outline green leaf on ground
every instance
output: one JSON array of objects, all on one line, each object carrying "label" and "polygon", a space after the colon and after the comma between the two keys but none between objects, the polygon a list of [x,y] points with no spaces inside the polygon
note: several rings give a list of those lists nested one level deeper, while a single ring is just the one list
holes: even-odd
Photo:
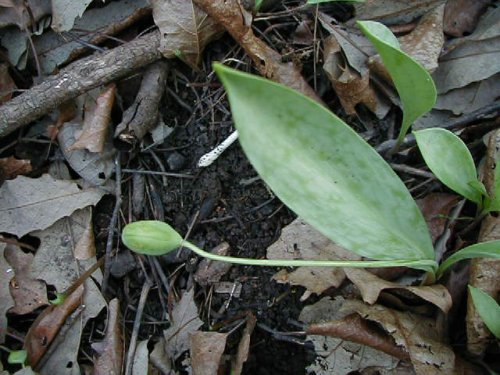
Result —
[{"label": "green leaf on ground", "polygon": [[491,258],[500,259],[500,239],[495,241],[491,241],[478,243],[467,247],[460,250],[456,252],[446,259],[439,267],[437,275],[438,277],[442,275],[448,268],[457,262],[463,260],[475,258]]},{"label": "green leaf on ground", "polygon": [[488,328],[496,337],[500,339],[500,307],[498,303],[489,295],[483,291],[470,285],[468,287],[475,307],[479,315],[484,322]]}]

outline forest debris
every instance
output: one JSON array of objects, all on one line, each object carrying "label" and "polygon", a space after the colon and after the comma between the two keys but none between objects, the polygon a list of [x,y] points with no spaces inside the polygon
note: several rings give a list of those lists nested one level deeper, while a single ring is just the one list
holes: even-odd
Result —
[{"label": "forest debris", "polygon": [[401,0],[367,0],[362,3],[355,4],[356,16],[356,20],[371,20],[381,22],[388,25],[408,23],[416,19],[439,5],[444,3],[444,0],[431,0],[424,3],[419,0],[399,1]]},{"label": "forest debris", "polygon": [[184,352],[189,349],[189,335],[194,332],[195,332],[203,325],[203,321],[198,316],[198,310],[194,300],[194,287],[183,293],[180,301],[173,307],[171,325],[168,329],[164,331],[165,345],[165,351],[169,359],[175,361]]},{"label": "forest debris", "polygon": [[33,255],[29,253],[25,253],[18,247],[10,243],[5,249],[4,255],[6,259],[12,267],[14,271],[14,276],[9,282],[9,278],[2,279],[2,282],[9,283],[10,285],[11,294],[15,302],[15,306],[9,312],[20,315],[30,313],[42,306],[48,304],[46,285],[41,281],[36,279],[31,276],[31,268],[33,260]]},{"label": "forest debris", "polygon": [[73,30],[69,33],[58,33],[51,30],[45,30],[43,34],[34,38],[33,41],[43,74],[51,74],[58,67],[74,60],[89,51],[89,45],[97,46],[108,40],[110,36],[116,35],[129,27],[138,20],[150,14],[151,10],[146,0],[123,0],[118,2],[109,2],[103,7],[98,7],[90,9],[84,12],[81,18],[76,19]]},{"label": "forest debris", "polygon": [[374,304],[378,299],[381,292],[387,289],[403,289],[433,304],[441,309],[444,313],[448,312],[452,305],[452,299],[447,289],[442,285],[438,284],[431,286],[407,286],[384,280],[365,270],[352,268],[344,268],[344,272],[351,282],[353,282],[360,291],[364,301],[369,304]]},{"label": "forest debris", "polygon": [[31,160],[17,159],[13,156],[8,157],[0,159],[0,178],[9,180],[14,179],[19,175],[24,175],[29,173],[32,171]]},{"label": "forest debris", "polygon": [[[218,262],[203,258],[199,264],[194,276],[195,281],[202,286],[208,286],[212,284],[216,283],[229,271],[232,266],[232,264],[225,262]],[[221,255],[228,255],[230,248],[229,243],[224,242],[212,249],[210,252],[214,254]]]},{"label": "forest debris", "polygon": [[238,345],[236,356],[231,366],[231,374],[237,375],[241,375],[243,368],[244,363],[247,361],[250,348],[250,343],[251,335],[255,327],[257,321],[256,317],[251,313],[247,313],[247,320],[242,336]]},{"label": "forest debris", "polygon": [[167,63],[163,61],[159,61],[147,67],[143,75],[141,85],[133,104],[123,113],[122,120],[115,130],[115,136],[118,136],[122,141],[129,142],[140,140],[150,131],[156,127],[160,119],[159,110],[160,101],[165,91],[168,69]]},{"label": "forest debris", "polygon": [[96,256],[95,238],[94,235],[92,217],[92,211],[88,210],[89,213],[87,222],[86,222],[84,231],[78,240],[75,245],[74,254],[75,259],[82,260],[86,260]]},{"label": "forest debris", "polygon": [[[282,229],[280,238],[267,249],[267,258],[271,259],[342,259],[357,260],[361,258],[336,245],[316,230],[299,218],[294,221]],[[339,286],[345,278],[345,274],[342,268],[320,267],[300,267],[291,272],[283,269],[272,277],[279,282],[286,283],[293,285],[301,285],[307,288],[312,293],[320,294],[329,288]]]},{"label": "forest debris", "polygon": [[8,69],[10,67],[5,63],[1,63],[0,66],[0,105],[12,98],[13,91],[16,89],[16,85],[11,76]]},{"label": "forest debris", "polygon": [[[351,334],[366,335],[371,331],[364,322],[361,329],[359,319],[356,327],[347,324],[339,310],[345,301],[342,297],[338,297],[333,300],[327,297],[322,299],[315,304],[304,307],[298,319],[308,324],[308,334],[307,339],[313,343],[317,356],[315,362],[308,367],[308,371],[314,371],[317,375],[338,374],[345,374],[355,371],[362,371],[368,368],[380,369],[382,373],[389,373],[397,367],[399,360],[392,356],[368,346],[348,341]],[[392,348],[393,353],[399,353],[399,357],[409,356],[396,346],[391,338],[384,337],[378,331],[378,335],[373,333],[374,344]],[[331,336],[326,336],[324,331],[318,334],[311,332],[321,327],[322,322],[328,322],[332,325]],[[335,336],[332,332],[333,328],[337,331]]]},{"label": "forest debris", "polygon": [[197,71],[200,62],[203,50],[207,44],[216,39],[221,35],[224,29],[214,19],[210,17],[202,10],[190,0],[172,0],[168,1],[156,0],[152,0],[153,16],[155,23],[159,28],[161,33],[160,50],[166,58],[171,58],[178,57]]},{"label": "forest debris", "polygon": [[77,1],[67,0],[52,0],[52,19],[51,26],[54,31],[58,32],[67,31],[73,28],[74,23],[76,18],[81,16],[93,0],[81,0]]},{"label": "forest debris", "polygon": [[25,125],[56,108],[65,101],[72,99],[91,89],[124,77],[134,71],[159,59],[162,54],[158,51],[159,45],[159,32],[152,32],[115,48],[77,61],[62,69],[59,74],[49,77],[40,84],[33,87],[27,91],[5,103],[0,112],[0,138]]},{"label": "forest debris", "polygon": [[217,374],[221,363],[222,355],[225,349],[226,342],[228,335],[227,333],[209,332],[195,332],[189,337],[190,343],[190,350],[191,362],[193,374],[200,375],[212,375]]},{"label": "forest debris", "polygon": [[298,68],[292,63],[283,63],[281,54],[275,51],[260,39],[255,36],[249,23],[251,16],[248,12],[240,6],[239,0],[192,0],[202,9],[216,21],[221,24],[242,47],[248,55],[253,61],[262,76],[287,86],[300,92],[312,98],[321,103],[320,99],[302,76]]},{"label": "forest debris", "polygon": [[96,204],[105,193],[95,188],[82,190],[74,182],[57,180],[53,179],[50,175],[45,174],[39,178],[33,179],[22,176],[10,181],[6,181],[0,189],[0,213],[0,231],[14,234],[20,237],[32,231],[46,228],[61,218],[69,215],[77,209]]},{"label": "forest debris", "polygon": [[97,97],[95,107],[91,110],[86,110],[84,116],[84,120],[81,133],[72,145],[68,148],[68,152],[80,149],[85,149],[93,153],[103,153],[108,132],[108,128],[111,120],[111,114],[116,92],[116,86],[113,82],[105,88]]},{"label": "forest debris", "polygon": [[13,0],[7,7],[5,3],[1,5],[0,20],[0,28],[13,25],[17,26],[19,29],[24,30],[31,26],[33,26],[32,21],[38,22],[42,18],[51,14],[51,0],[29,0],[25,1]]},{"label": "forest debris", "polygon": [[148,374],[149,362],[149,355],[148,346],[149,340],[144,340],[139,342],[136,348],[132,368],[132,375]]},{"label": "forest debris", "polygon": [[379,305],[370,306],[355,300],[348,300],[342,307],[343,314],[349,314],[354,312],[360,315],[363,319],[380,324],[387,333],[394,338],[397,345],[404,348],[408,353],[417,375],[422,375],[450,373],[454,373],[455,369],[455,356],[453,350],[448,346],[442,343],[436,332],[435,324],[431,319],[415,315],[408,312],[402,312]]},{"label": "forest debris", "polygon": [[41,313],[33,323],[25,337],[24,346],[28,353],[28,357],[27,361],[31,367],[35,367],[43,356],[54,339],[68,316],[81,304],[84,290],[83,284],[72,293],[59,305],[50,305]]},{"label": "forest debris", "polygon": [[159,370],[160,370],[162,374],[166,374],[170,375],[174,374],[172,369],[172,365],[171,361],[166,352],[165,347],[165,338],[161,338],[155,345],[153,350],[150,356],[150,360],[153,365]]},{"label": "forest debris", "polygon": [[92,344],[92,348],[98,353],[97,358],[94,362],[93,374],[98,375],[117,374],[121,374],[124,347],[121,332],[121,325],[119,305],[119,300],[115,298],[109,302],[108,309],[108,318],[106,326],[106,333],[103,341],[94,343]]},{"label": "forest debris", "polygon": [[452,208],[457,204],[461,197],[453,194],[439,193],[432,193],[427,195],[423,198],[418,200],[417,203],[426,221],[433,243],[441,236],[445,228],[448,216]]},{"label": "forest debris", "polygon": [[490,2],[489,0],[447,0],[444,15],[444,32],[448,35],[456,37],[461,37],[465,35],[465,33],[471,34],[475,29],[480,18],[488,6]]},{"label": "forest debris", "polygon": [[9,281],[12,277],[12,269],[10,265],[6,260],[4,256],[4,252],[7,244],[0,242],[0,280],[2,280],[0,283],[0,301],[3,301],[0,305],[0,344],[4,344],[7,327],[7,319],[6,314],[11,307],[14,306],[14,301],[10,293]]}]

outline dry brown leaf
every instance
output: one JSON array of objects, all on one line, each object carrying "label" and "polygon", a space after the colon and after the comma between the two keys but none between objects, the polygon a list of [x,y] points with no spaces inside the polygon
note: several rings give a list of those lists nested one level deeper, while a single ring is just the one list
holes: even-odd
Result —
[{"label": "dry brown leaf", "polygon": [[227,333],[209,332],[194,332],[190,337],[190,352],[193,374],[200,375],[217,375],[221,363],[222,355],[225,349],[226,342],[228,335]]},{"label": "dry brown leaf", "polygon": [[10,293],[9,282],[13,275],[11,266],[9,265],[4,256],[4,252],[6,247],[6,243],[0,243],[0,301],[3,301],[0,304],[0,344],[4,344],[7,327],[7,321],[6,314],[9,309],[14,305],[14,301]]},{"label": "dry brown leaf", "polygon": [[[204,258],[199,264],[194,276],[195,281],[202,286],[207,286],[216,283],[229,271],[232,266],[232,264],[225,262],[220,262],[214,261]],[[228,255],[230,247],[228,243],[224,242],[211,250],[211,253],[219,255]]]},{"label": "dry brown leaf", "polygon": [[0,176],[7,180],[13,179],[20,175],[24,175],[30,173],[32,170],[31,161],[23,159],[17,159],[12,156],[0,159]]},{"label": "dry brown leaf", "polygon": [[[318,260],[329,259],[345,259],[356,260],[361,258],[335,244],[312,227],[299,218],[283,228],[280,238],[267,249],[267,259],[314,259]],[[324,267],[300,267],[292,272],[282,270],[272,277],[279,282],[288,283],[295,285],[301,285],[307,288],[309,292],[319,294],[332,287],[339,287],[345,278],[345,274],[342,268]]]},{"label": "dry brown leaf", "polygon": [[8,68],[8,64],[2,63],[0,66],[0,105],[12,98],[13,91],[16,89],[16,85],[9,73]]},{"label": "dry brown leaf", "polygon": [[344,268],[344,271],[347,277],[357,286],[360,291],[364,301],[370,304],[374,304],[377,300],[381,292],[386,289],[404,289],[440,308],[446,314],[452,305],[452,299],[447,289],[442,285],[437,284],[432,286],[406,286],[384,280],[365,270],[352,268]]},{"label": "dry brown leaf", "polygon": [[292,42],[295,44],[309,46],[313,45],[314,41],[314,35],[312,31],[314,27],[311,20],[304,20],[299,23],[292,36]]},{"label": "dry brown leaf", "polygon": [[357,20],[372,20],[382,22],[388,25],[408,23],[420,17],[437,6],[444,3],[444,0],[428,0],[424,2],[420,0],[367,0],[362,3],[355,5]]},{"label": "dry brown leaf", "polygon": [[251,313],[247,313],[247,322],[241,339],[239,343],[237,352],[236,357],[231,366],[231,374],[237,375],[241,375],[243,368],[244,363],[247,361],[250,348],[250,341],[251,335],[255,327],[257,321],[255,316]]},{"label": "dry brown leaf", "polygon": [[103,341],[92,344],[92,347],[98,354],[97,358],[94,362],[93,374],[96,375],[121,374],[124,347],[121,332],[121,325],[119,305],[119,300],[115,298],[109,302],[108,311],[108,318],[106,328],[106,333]]},{"label": "dry brown leaf", "polygon": [[81,260],[85,260],[96,256],[96,251],[94,234],[93,230],[92,213],[90,209],[89,211],[88,220],[87,220],[84,232],[80,237],[75,245],[74,254],[75,259]]},{"label": "dry brown leaf", "polygon": [[462,37],[467,33],[469,34],[473,32],[480,18],[490,3],[490,0],[447,0],[444,15],[444,32],[449,35],[456,37]]},{"label": "dry brown leaf", "polygon": [[[51,14],[51,2],[48,0],[29,0],[25,1],[21,0],[12,0],[7,2],[12,5],[3,9],[0,13],[0,28],[3,28],[7,26],[14,25],[18,26],[20,30],[24,30],[29,26],[33,26],[32,21],[38,22],[42,18]],[[29,6],[29,10],[28,12],[27,6]]]},{"label": "dry brown leaf", "polygon": [[359,301],[349,300],[342,307],[342,311],[348,315],[354,312],[360,315],[363,319],[378,323],[389,334],[393,337],[397,345],[403,347],[408,353],[415,370],[418,375],[432,375],[455,374],[455,355],[452,349],[447,345],[442,343],[436,332],[435,324],[432,319],[419,316],[406,312],[401,312],[378,305],[369,306]]},{"label": "dry brown leaf", "polygon": [[454,205],[459,201],[460,197],[456,195],[441,193],[432,193],[418,200],[417,203],[425,219],[431,235],[432,241],[435,242],[443,232],[447,221],[447,217]]},{"label": "dry brown leaf", "polygon": [[61,305],[51,305],[42,312],[33,323],[27,333],[24,342],[24,347],[28,353],[27,361],[33,369],[43,356],[68,316],[81,304],[84,289],[83,284],[67,297]]},{"label": "dry brown leaf", "polygon": [[13,268],[15,275],[10,282],[10,286],[11,294],[15,302],[15,306],[9,312],[21,315],[29,313],[42,306],[48,304],[46,285],[41,281],[36,279],[31,276],[31,268],[33,260],[33,254],[25,253],[18,247],[10,244],[6,247],[4,254],[5,258]]},{"label": "dry brown leaf", "polygon": [[97,98],[95,108],[90,112],[86,112],[84,120],[82,132],[73,145],[68,148],[69,151],[84,149],[94,153],[102,153],[105,145],[108,132],[108,128],[111,120],[111,112],[115,97],[116,90],[116,86],[114,83],[107,86],[107,87]]},{"label": "dry brown leaf", "polygon": [[190,0],[153,0],[150,2],[153,9],[153,16],[155,23],[159,28],[161,33],[160,48],[163,55],[168,58],[179,57],[193,68],[198,69],[203,50],[207,44],[220,36],[223,31],[223,27],[210,17]]},{"label": "dry brown leaf", "polygon": [[188,291],[184,292],[180,300],[174,307],[172,313],[171,325],[168,329],[164,331],[165,345],[165,351],[169,358],[173,361],[177,360],[178,357],[189,348],[189,335],[198,330],[203,325],[203,321],[198,316],[198,310],[194,300],[194,288],[192,288]]},{"label": "dry brown leaf", "polygon": [[216,21],[221,24],[242,47],[255,64],[261,75],[276,82],[280,83],[298,91],[308,96],[321,103],[320,99],[302,76],[298,68],[292,63],[283,63],[281,54],[275,51],[260,39],[255,36],[249,22],[250,14],[241,7],[239,0],[193,0],[193,2],[206,12]]},{"label": "dry brown leaf", "polygon": [[20,237],[32,231],[46,228],[61,218],[69,215],[80,208],[96,204],[104,194],[104,191],[95,188],[82,190],[74,182],[57,180],[47,174],[35,179],[19,176],[15,179],[4,183],[0,189],[0,231],[14,234]]},{"label": "dry brown leaf", "polygon": [[[386,350],[399,357],[408,357],[407,353],[396,345],[391,337],[373,329],[367,325],[353,319],[343,320],[345,316],[340,314],[340,310],[345,301],[342,297],[338,296],[333,300],[328,297],[324,298],[312,305],[305,306],[300,314],[299,320],[309,325],[305,329],[311,334],[307,334],[307,340],[313,343],[317,356],[314,363],[307,368],[308,372],[312,372],[318,375],[341,374],[346,374],[357,371],[361,373],[365,370],[370,369],[374,371],[379,370],[381,374],[400,373],[395,371],[400,361],[393,356],[385,353]],[[364,345],[359,342],[367,343],[384,350],[384,352],[375,349],[368,345]],[[322,330],[329,327],[328,331]]]}]

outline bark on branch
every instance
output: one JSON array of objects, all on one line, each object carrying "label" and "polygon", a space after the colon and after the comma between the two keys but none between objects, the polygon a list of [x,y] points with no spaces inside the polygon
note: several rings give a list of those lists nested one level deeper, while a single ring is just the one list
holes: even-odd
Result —
[{"label": "bark on branch", "polygon": [[162,55],[159,51],[160,39],[159,31],[157,31],[135,39],[130,42],[103,53],[99,53],[77,61],[69,65],[58,74],[50,77],[43,82],[9,101],[0,107],[0,137],[4,136],[33,121],[56,108],[62,103],[94,88],[124,77],[138,69],[146,66],[160,59]]}]

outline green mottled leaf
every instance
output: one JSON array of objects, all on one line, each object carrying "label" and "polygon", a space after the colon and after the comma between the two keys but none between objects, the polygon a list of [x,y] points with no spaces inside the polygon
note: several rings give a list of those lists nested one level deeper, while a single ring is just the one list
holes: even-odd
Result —
[{"label": "green mottled leaf", "polygon": [[259,174],[283,202],[309,223],[333,241],[360,255],[377,260],[434,260],[434,252],[425,221],[406,187],[380,155],[340,119],[318,103],[290,89],[263,79],[215,64],[215,68],[227,91],[235,125],[239,133],[239,140],[248,158]]},{"label": "green mottled leaf", "polygon": [[456,252],[449,257],[439,266],[438,273],[438,277],[442,275],[448,268],[457,262],[463,260],[475,258],[493,258],[500,259],[500,241],[492,241],[484,242],[472,245],[462,249]]},{"label": "green mottled leaf", "polygon": [[498,303],[489,295],[483,291],[470,285],[469,284],[468,288],[477,312],[488,328],[499,340],[500,338],[500,307]]},{"label": "green mottled leaf", "polygon": [[400,50],[399,44],[396,38],[388,28],[380,23],[372,21],[357,21],[358,25],[375,47],[392,79],[401,100],[403,112],[403,118],[400,132],[398,138],[398,143],[402,141],[412,123],[419,117],[429,111],[434,106],[437,96],[435,85],[429,73],[420,64],[407,54]]},{"label": "green mottled leaf", "polygon": [[480,181],[478,181],[476,168],[472,157],[467,147],[462,140],[450,131],[440,128],[432,128],[414,132],[415,137],[420,151],[426,163],[430,169],[442,183],[454,191],[479,205],[482,205],[482,197],[486,190]]},{"label": "green mottled leaf", "polygon": [[182,244],[183,240],[181,236],[169,225],[163,222],[150,220],[144,220],[131,223],[126,225],[122,232],[122,241],[127,247],[136,252],[148,255],[163,255],[176,249]]}]

